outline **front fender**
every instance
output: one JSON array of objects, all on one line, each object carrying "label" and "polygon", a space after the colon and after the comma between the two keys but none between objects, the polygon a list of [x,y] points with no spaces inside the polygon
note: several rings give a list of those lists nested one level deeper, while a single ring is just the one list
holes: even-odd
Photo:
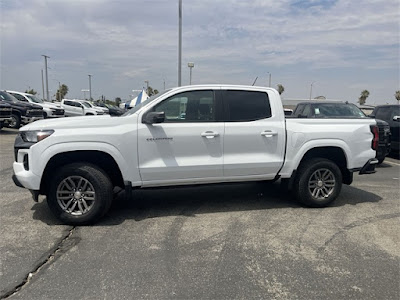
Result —
[{"label": "front fender", "polygon": [[[51,145],[42,151],[40,148],[32,147],[31,149],[32,153],[31,157],[39,157],[41,158],[30,162],[32,168],[32,172],[41,177],[48,163],[55,155],[75,151],[94,151],[103,152],[110,155],[114,159],[118,166],[124,180],[131,181],[135,185],[140,185],[141,180],[137,166],[136,155],[131,155],[125,158],[121,153],[117,147],[105,142],[67,142],[65,143],[59,143]],[[33,153],[38,151],[42,153]]]}]

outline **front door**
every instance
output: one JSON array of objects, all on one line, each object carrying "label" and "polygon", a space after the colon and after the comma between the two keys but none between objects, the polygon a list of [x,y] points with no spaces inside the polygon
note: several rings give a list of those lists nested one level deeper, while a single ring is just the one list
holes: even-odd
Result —
[{"label": "front door", "polygon": [[139,167],[143,185],[158,184],[183,184],[188,181],[194,183],[193,179],[198,179],[198,182],[210,182],[214,179],[223,177],[223,156],[224,122],[217,122],[217,102],[213,90],[193,90],[176,94],[155,105],[150,111],[165,112],[165,122],[155,124],[145,124],[141,122],[141,115],[138,121],[138,145]]}]

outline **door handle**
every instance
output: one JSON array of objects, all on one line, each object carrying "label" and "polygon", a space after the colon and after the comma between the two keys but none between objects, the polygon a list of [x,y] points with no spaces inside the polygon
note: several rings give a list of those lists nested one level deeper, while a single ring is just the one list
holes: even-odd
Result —
[{"label": "door handle", "polygon": [[212,131],[206,131],[200,134],[202,135],[200,136],[208,138],[209,139],[219,136],[219,133]]},{"label": "door handle", "polygon": [[268,130],[266,130],[262,132],[261,133],[262,136],[269,137],[276,136],[278,133],[274,131]]}]

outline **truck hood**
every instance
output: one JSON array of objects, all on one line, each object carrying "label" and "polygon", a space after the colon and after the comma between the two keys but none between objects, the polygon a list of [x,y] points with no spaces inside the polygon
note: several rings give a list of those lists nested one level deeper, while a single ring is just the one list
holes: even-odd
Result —
[{"label": "truck hood", "polygon": [[36,121],[25,126],[20,129],[20,131],[36,130],[53,129],[70,129],[93,128],[91,127],[98,129],[102,127],[108,127],[120,124],[120,118],[114,118],[109,115],[102,115],[100,116],[96,115],[93,116],[71,117],[60,118],[54,119],[48,119]]}]

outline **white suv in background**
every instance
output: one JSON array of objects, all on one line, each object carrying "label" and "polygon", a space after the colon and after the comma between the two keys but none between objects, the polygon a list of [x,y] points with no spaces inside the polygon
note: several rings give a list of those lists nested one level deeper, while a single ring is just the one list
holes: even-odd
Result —
[{"label": "white suv in background", "polygon": [[64,110],[60,105],[53,103],[45,101],[32,94],[13,91],[11,91],[7,90],[6,92],[10,94],[16,98],[20,101],[27,102],[39,105],[43,108],[44,118],[54,118],[63,117],[65,116],[64,111]]},{"label": "white suv in background", "polygon": [[65,115],[68,116],[74,116],[95,115],[102,115],[104,114],[102,110],[97,110],[92,108],[89,104],[80,102],[83,100],[69,99],[63,99],[61,102],[61,106],[65,111]]},{"label": "white suv in background", "polygon": [[108,108],[104,107],[100,107],[95,105],[91,102],[87,100],[79,100],[80,102],[86,106],[88,105],[92,108],[99,112],[100,115],[102,111],[103,114],[109,114],[109,112]]}]

